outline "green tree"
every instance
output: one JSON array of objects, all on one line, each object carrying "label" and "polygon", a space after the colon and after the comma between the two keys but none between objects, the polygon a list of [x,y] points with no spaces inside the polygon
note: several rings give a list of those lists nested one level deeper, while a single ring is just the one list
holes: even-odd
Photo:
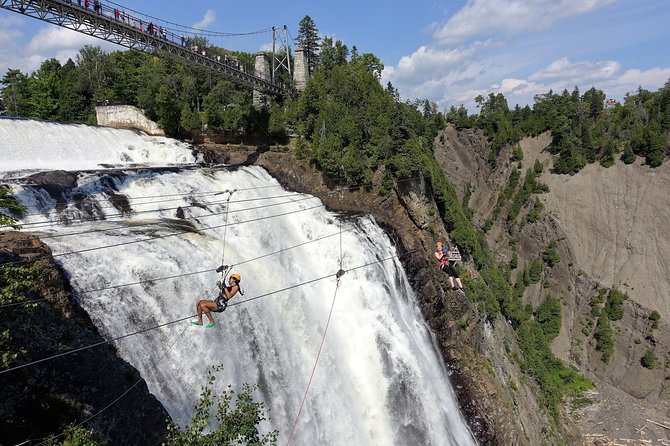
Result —
[{"label": "green tree", "polygon": [[622,292],[615,288],[612,288],[609,293],[605,307],[605,311],[608,316],[610,320],[614,321],[619,320],[623,317],[624,311],[623,306],[623,302],[628,299],[628,295]]},{"label": "green tree", "polygon": [[45,120],[54,120],[58,119],[58,111],[60,91],[60,73],[61,67],[60,62],[56,59],[52,58],[43,62],[40,67],[32,76],[30,101],[32,113],[32,117]]},{"label": "green tree", "polygon": [[30,114],[29,93],[28,84],[30,79],[18,69],[9,69],[0,82],[2,85],[2,89],[0,92],[3,106],[7,114],[11,116],[27,116]]},{"label": "green tree", "polygon": [[79,69],[80,76],[81,88],[92,101],[96,101],[108,99],[112,96],[109,86],[112,75],[110,68],[110,63],[109,56],[98,46],[85,45],[80,50],[76,57],[76,63]]},{"label": "green tree", "polygon": [[0,184],[0,225],[10,226],[14,229],[20,229],[20,225],[17,224],[16,218],[7,214],[7,212],[14,213],[20,213],[25,212],[26,208],[12,194],[12,189]]},{"label": "green tree", "polygon": [[601,314],[598,320],[595,333],[596,343],[596,349],[602,352],[602,360],[607,363],[613,355],[614,351],[614,335],[608,318],[606,314]]},{"label": "green tree", "polygon": [[645,353],[641,359],[641,363],[645,368],[650,369],[650,370],[655,368],[656,363],[657,359],[656,355],[654,351],[650,349],[648,349]]},{"label": "green tree", "polygon": [[650,314],[648,318],[651,321],[652,325],[652,329],[657,329],[659,325],[659,322],[661,318],[660,314],[655,310],[653,310]]},{"label": "green tree", "polygon": [[62,441],[57,437],[48,438],[43,444],[47,446],[103,446],[108,443],[99,440],[99,434],[97,431],[77,426],[70,426],[64,431]]},{"label": "green tree", "polygon": [[549,244],[545,248],[542,254],[542,257],[545,264],[551,268],[555,266],[560,260],[560,257],[556,249],[557,247],[557,240],[551,240]]},{"label": "green tree", "polygon": [[[258,387],[244,384],[241,393],[236,396],[230,385],[227,390],[217,394],[212,390],[216,379],[216,373],[222,370],[222,366],[215,366],[209,371],[207,383],[202,389],[199,402],[194,406],[194,413],[189,424],[182,430],[172,421],[168,427],[168,435],[167,446],[197,445],[238,446],[238,445],[263,446],[276,445],[278,432],[274,431],[264,434],[259,431],[259,424],[266,419],[264,403],[254,401],[252,394]],[[217,426],[210,426],[213,417],[216,421]]]},{"label": "green tree", "polygon": [[86,97],[80,81],[78,71],[76,66],[72,60],[70,58],[60,70],[61,78],[58,95],[58,100],[57,119],[61,121],[83,123],[87,121],[92,112],[90,101]]},{"label": "green tree", "polygon": [[314,22],[310,16],[306,15],[299,23],[299,29],[296,41],[306,54],[308,63],[308,68],[311,75],[314,71],[319,61],[320,39],[318,35],[318,30]]},{"label": "green tree", "polygon": [[331,70],[336,65],[343,65],[347,63],[348,51],[346,44],[345,46],[339,39],[334,43],[332,37],[324,37],[321,43],[320,52],[320,67],[327,70]]},{"label": "green tree", "polygon": [[180,116],[180,127],[187,131],[199,129],[201,128],[201,124],[200,119],[198,113],[192,110],[188,104],[184,104],[181,111]]}]

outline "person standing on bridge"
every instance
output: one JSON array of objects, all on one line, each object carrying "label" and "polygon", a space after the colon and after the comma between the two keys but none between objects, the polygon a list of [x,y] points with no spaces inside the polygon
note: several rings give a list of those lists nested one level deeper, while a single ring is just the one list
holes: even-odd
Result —
[{"label": "person standing on bridge", "polygon": [[87,9],[88,11],[89,5],[89,0],[84,0],[85,9]]}]

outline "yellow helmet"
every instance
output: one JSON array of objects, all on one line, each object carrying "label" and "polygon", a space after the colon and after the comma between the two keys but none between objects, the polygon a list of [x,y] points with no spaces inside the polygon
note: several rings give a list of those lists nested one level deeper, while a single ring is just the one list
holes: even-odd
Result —
[{"label": "yellow helmet", "polygon": [[233,274],[232,273],[231,278],[235,279],[238,284],[241,280],[241,276],[238,274]]}]

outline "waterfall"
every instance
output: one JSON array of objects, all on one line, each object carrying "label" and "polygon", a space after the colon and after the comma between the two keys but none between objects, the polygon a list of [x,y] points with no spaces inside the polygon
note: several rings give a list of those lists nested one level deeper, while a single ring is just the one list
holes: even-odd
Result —
[{"label": "waterfall", "polygon": [[[105,337],[112,338],[193,315],[195,300],[216,297],[218,274],[213,271],[223,259],[241,276],[242,295],[235,296],[226,312],[213,315],[218,324],[212,328],[196,327],[183,320],[115,342],[119,355],[138,369],[150,389],[180,426],[187,423],[211,365],[224,365],[217,384],[224,388],[230,383],[239,392],[243,383],[259,384],[256,398],[265,402],[270,420],[263,422],[262,430],[279,430],[279,444],[285,443],[300,405],[321,340],[336,287],[341,248],[343,269],[349,270],[340,280],[332,317],[316,372],[294,435],[294,445],[461,445],[476,444],[457,406],[446,367],[429,332],[392,243],[371,217],[343,218],[325,209],[317,197],[285,191],[267,172],[258,167],[231,169],[220,167],[124,170],[125,165],[162,165],[196,162],[188,146],[169,139],[148,137],[129,131],[18,121],[0,120],[0,149],[4,155],[1,175],[7,176],[36,169],[62,169],[65,165],[96,170],[77,173],[76,184],[58,191],[47,190],[26,179],[10,181],[17,197],[30,209],[21,221],[27,231],[37,231],[68,275],[78,301]],[[100,164],[116,166],[115,170],[100,169]],[[68,165],[71,155],[80,159]]]}]

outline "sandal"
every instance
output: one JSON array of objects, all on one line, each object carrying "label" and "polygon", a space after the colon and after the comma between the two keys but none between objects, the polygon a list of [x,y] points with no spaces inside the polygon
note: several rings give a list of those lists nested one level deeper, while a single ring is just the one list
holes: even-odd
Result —
[{"label": "sandal", "polygon": [[192,321],[191,324],[197,326],[202,326],[203,324],[202,322]]},{"label": "sandal", "polygon": [[217,324],[215,323],[211,323],[207,325],[206,324],[206,328],[211,328],[215,326]]}]

